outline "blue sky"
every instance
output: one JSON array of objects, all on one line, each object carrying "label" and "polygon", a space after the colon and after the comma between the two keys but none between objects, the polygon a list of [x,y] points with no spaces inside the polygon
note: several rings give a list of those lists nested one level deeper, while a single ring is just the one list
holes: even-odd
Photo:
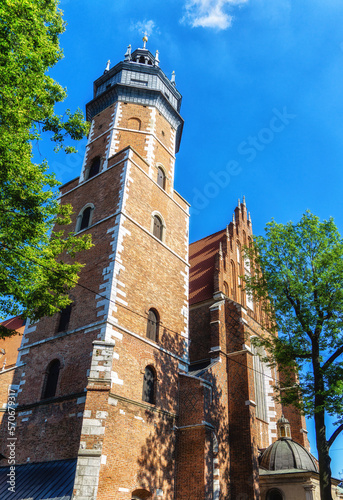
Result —
[{"label": "blue sky", "polygon": [[[322,219],[332,216],[343,234],[343,199],[342,194],[343,168],[343,29],[343,3],[339,0],[292,0],[179,0],[167,1],[147,0],[143,2],[136,0],[61,0],[67,30],[60,40],[65,56],[51,72],[52,76],[68,89],[68,98],[59,108],[83,109],[92,96],[92,82],[103,73],[108,58],[113,65],[122,60],[128,44],[134,49],[141,46],[142,32],[147,29],[149,36],[148,47],[152,53],[159,49],[161,66],[168,77],[175,69],[177,87],[183,96],[181,114],[186,121],[180,151],[177,156],[175,188],[192,204],[190,240],[194,241],[225,227],[230,221],[238,199],[245,195],[255,234],[261,234],[266,223],[272,218],[279,222],[297,221],[308,208]],[[66,182],[80,173],[84,143],[75,156],[53,155],[43,144],[40,149],[61,181]],[[333,473],[336,477],[343,468],[343,435],[332,445]],[[309,425],[313,452],[315,447],[312,425]]]}]

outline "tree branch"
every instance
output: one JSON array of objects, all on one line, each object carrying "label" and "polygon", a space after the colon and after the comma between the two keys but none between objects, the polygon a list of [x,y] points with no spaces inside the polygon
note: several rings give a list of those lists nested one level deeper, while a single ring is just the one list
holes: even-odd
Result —
[{"label": "tree branch", "polygon": [[333,443],[343,429],[343,422],[334,432],[330,438],[327,442],[329,449]]},{"label": "tree branch", "polygon": [[335,353],[333,353],[323,365],[322,368],[324,370],[334,362],[337,358],[338,357],[343,353],[343,344],[341,347],[337,349]]}]

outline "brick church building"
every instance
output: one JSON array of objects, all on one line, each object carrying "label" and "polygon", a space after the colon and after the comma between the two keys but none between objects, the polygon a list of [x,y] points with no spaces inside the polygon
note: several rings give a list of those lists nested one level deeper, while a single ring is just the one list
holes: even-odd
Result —
[{"label": "brick church building", "polygon": [[[105,71],[94,83],[94,95],[86,109],[91,126],[81,175],[61,187],[61,203],[70,203],[75,211],[70,231],[92,234],[94,246],[80,257],[85,264],[78,285],[71,292],[72,304],[59,314],[26,326],[16,360],[2,368],[0,496],[3,500],[41,499],[68,500],[253,500],[318,499],[318,471],[316,462],[310,454],[304,418],[293,408],[283,408],[273,400],[273,386],[278,377],[277,372],[263,363],[250,339],[261,334],[261,310],[240,287],[240,276],[250,271],[241,253],[252,237],[252,225],[244,199],[235,209],[232,221],[222,230],[190,245],[188,241],[189,205],[174,189],[175,156],[179,149],[183,126],[180,94],[176,87],[174,74],[170,80],[159,67],[159,58],[148,51],[144,37],[144,47],[131,52],[130,45],[123,61]],[[8,395],[15,400],[15,442],[9,434],[11,411]],[[11,454],[15,453],[15,472],[9,468]],[[8,339],[3,351],[9,350],[14,338]],[[10,491],[11,479],[16,487]]]}]

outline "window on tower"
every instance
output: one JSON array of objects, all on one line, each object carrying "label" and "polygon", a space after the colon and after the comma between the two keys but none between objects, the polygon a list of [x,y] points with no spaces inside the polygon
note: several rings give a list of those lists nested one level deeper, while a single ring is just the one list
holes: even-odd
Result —
[{"label": "window on tower", "polygon": [[101,160],[99,156],[98,156],[93,159],[89,168],[88,173],[87,179],[89,179],[93,177],[99,173],[100,172],[100,168]]},{"label": "window on tower", "polygon": [[157,174],[157,184],[163,189],[165,189],[165,184],[166,176],[164,170],[160,167],[158,167]]},{"label": "window on tower", "polygon": [[153,235],[157,238],[162,241],[163,231],[163,225],[162,221],[160,217],[156,215],[154,215],[153,218]]},{"label": "window on tower", "polygon": [[151,404],[155,404],[156,377],[154,369],[150,366],[145,367],[143,383],[142,399],[143,401]]},{"label": "window on tower", "polygon": [[60,313],[59,322],[57,332],[64,332],[68,330],[68,328],[70,320],[72,308],[72,304],[70,304],[60,311]]},{"label": "window on tower", "polygon": [[158,341],[159,318],[159,316],[156,310],[152,309],[150,309],[148,313],[147,330],[147,338],[156,342]]},{"label": "window on tower", "polygon": [[76,232],[78,232],[87,228],[91,225],[94,208],[94,204],[87,204],[81,211],[78,216],[77,221],[76,228]]},{"label": "window on tower", "polygon": [[141,130],[141,121],[139,118],[133,117],[128,119],[128,128],[134,130]]},{"label": "window on tower", "polygon": [[42,398],[40,399],[45,399],[50,398],[55,396],[56,392],[59,375],[60,370],[61,366],[59,359],[55,359],[50,362],[45,373],[45,377],[43,389],[42,394]]}]

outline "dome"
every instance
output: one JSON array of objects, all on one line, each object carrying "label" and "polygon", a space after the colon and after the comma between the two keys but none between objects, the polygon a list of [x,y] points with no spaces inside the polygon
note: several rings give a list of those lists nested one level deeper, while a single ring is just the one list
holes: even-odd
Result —
[{"label": "dome", "polygon": [[278,470],[294,469],[305,470],[316,472],[318,472],[318,468],[313,457],[303,446],[289,438],[280,438],[266,449],[263,453],[260,462],[260,467],[269,470],[277,471]]}]

